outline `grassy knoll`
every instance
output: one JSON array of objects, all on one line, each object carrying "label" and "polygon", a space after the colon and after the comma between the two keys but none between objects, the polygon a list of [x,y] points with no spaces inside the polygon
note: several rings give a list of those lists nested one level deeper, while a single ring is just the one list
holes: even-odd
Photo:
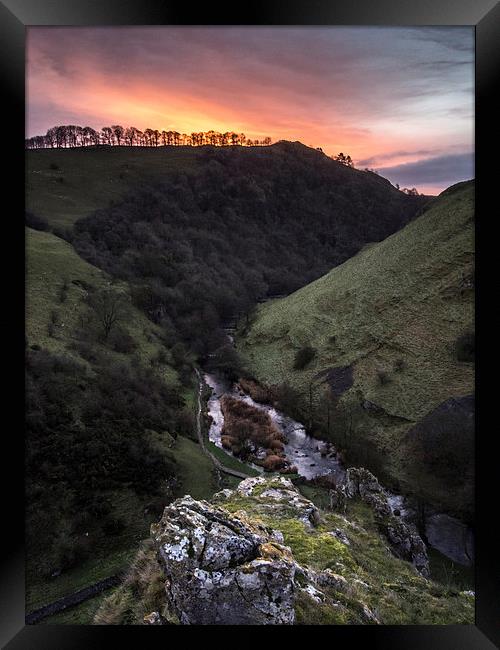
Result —
[{"label": "grassy knoll", "polygon": [[189,494],[196,499],[208,499],[218,488],[215,471],[212,462],[203,452],[199,444],[187,438],[178,437],[176,444],[175,457],[179,466],[179,472],[182,488],[178,490],[178,494]]},{"label": "grassy knoll", "polygon": [[[312,395],[312,417],[325,420],[327,383],[337,393],[340,412],[349,413],[369,430],[369,441],[384,459],[384,469],[400,483],[416,484],[406,473],[405,434],[412,425],[447,399],[472,394],[474,387],[474,364],[457,358],[456,341],[463,334],[474,329],[474,187],[470,181],[450,188],[422,215],[382,242],[365,247],[361,252],[316,281],[285,298],[260,305],[249,330],[237,338],[237,346],[256,378],[269,385],[287,382],[300,394],[302,415],[306,422],[311,415],[309,396]],[[462,495],[430,480],[429,493],[453,509]],[[302,369],[294,368],[297,352],[311,346],[317,353]],[[352,368],[352,386],[340,387],[335,368]],[[346,426],[336,441],[348,444]]]},{"label": "grassy knoll", "polygon": [[[346,516],[327,510],[321,511],[321,523],[313,530],[291,515],[287,506],[269,516],[269,506],[265,498],[260,498],[256,489],[254,498],[234,496],[220,504],[232,513],[244,508],[247,516],[279,530],[283,533],[285,544],[291,548],[294,558],[301,564],[317,570],[330,569],[347,580],[348,589],[335,592],[335,598],[344,607],[336,611],[320,605],[306,597],[299,597],[296,604],[297,622],[304,624],[357,624],[361,605],[366,604],[384,624],[425,624],[468,623],[473,620],[473,598],[462,593],[463,585],[449,581],[445,583],[425,579],[418,575],[410,564],[397,558],[389,551],[377,527],[372,509],[360,500],[349,502]],[[314,495],[318,505],[322,504],[321,489],[300,487],[307,499]],[[345,531],[351,545],[345,546],[328,532],[336,529]]]},{"label": "grassy knoll", "polygon": [[121,198],[144,180],[160,179],[167,173],[189,171],[196,166],[200,151],[192,147],[130,148],[132,147],[91,147],[87,148],[32,150],[26,152],[26,208],[31,211],[47,219],[51,227],[71,227],[75,221],[93,211]]}]

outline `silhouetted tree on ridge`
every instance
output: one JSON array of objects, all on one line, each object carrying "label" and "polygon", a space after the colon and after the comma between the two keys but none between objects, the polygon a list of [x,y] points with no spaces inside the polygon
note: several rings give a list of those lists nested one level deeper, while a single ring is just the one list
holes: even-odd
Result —
[{"label": "silhouetted tree on ridge", "polygon": [[255,139],[248,139],[244,133],[238,133],[231,131],[222,133],[211,130],[204,132],[194,132],[190,134],[182,134],[176,131],[146,128],[143,132],[134,126],[124,127],[120,125],[104,126],[99,132],[88,126],[84,127],[76,125],[61,125],[50,128],[45,135],[38,135],[25,139],[26,149],[63,148],[70,148],[101,145],[116,146],[147,146],[151,147],[166,146],[201,146],[205,145],[220,146],[256,146],[260,145],[269,146],[273,141],[268,135],[261,140]]}]

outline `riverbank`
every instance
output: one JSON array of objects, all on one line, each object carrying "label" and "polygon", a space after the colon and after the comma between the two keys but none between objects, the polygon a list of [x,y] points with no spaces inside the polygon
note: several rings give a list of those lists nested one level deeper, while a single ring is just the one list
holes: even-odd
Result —
[{"label": "riverbank", "polygon": [[[225,395],[244,402],[268,414],[274,424],[285,436],[285,453],[297,469],[298,476],[309,481],[321,477],[332,477],[337,484],[344,480],[346,469],[337,451],[333,445],[307,435],[304,425],[276,409],[273,405],[259,403],[243,390],[241,383],[237,385],[232,384],[216,373],[205,373],[203,379],[212,391],[207,403],[207,409],[211,422],[208,434],[209,441],[229,457],[233,457],[222,447],[222,434],[224,418],[220,402]],[[472,532],[460,521],[442,513],[429,510],[425,520],[425,531],[428,544],[435,552],[434,557],[436,566],[439,565],[439,554],[442,558],[441,565],[450,563],[448,571],[452,573],[461,572],[453,565],[470,566],[473,562],[474,546]],[[418,515],[416,506],[408,497],[388,492],[390,509],[406,522],[415,525]]]}]

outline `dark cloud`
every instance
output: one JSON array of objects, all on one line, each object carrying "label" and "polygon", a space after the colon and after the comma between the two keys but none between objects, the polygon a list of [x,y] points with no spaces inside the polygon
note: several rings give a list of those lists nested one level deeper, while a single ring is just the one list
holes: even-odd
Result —
[{"label": "dark cloud", "polygon": [[461,154],[440,156],[403,164],[391,167],[380,168],[376,170],[384,177],[401,186],[412,187],[426,186],[449,185],[461,181],[470,179],[474,177],[474,155],[470,152]]},{"label": "dark cloud", "polygon": [[388,114],[398,110],[397,104],[417,98],[460,92],[473,79],[473,57],[466,59],[458,45],[473,42],[471,28],[453,28],[453,35],[445,29],[423,28],[337,27],[329,28],[263,27],[169,27],[30,28],[28,55],[30,63],[37,67],[48,66],[63,80],[80,76],[82,64],[109,78],[110,85],[126,83],[129,79],[142,79],[145,83],[176,84],[208,96],[214,90],[224,89],[227,83],[236,84],[240,92],[246,81],[248,87],[272,94],[284,92],[300,104],[327,111],[331,106],[359,114],[369,109],[373,114]]},{"label": "dark cloud", "polygon": [[379,164],[383,161],[390,160],[396,158],[404,157],[427,156],[437,152],[435,149],[418,149],[414,150],[397,150],[386,153],[376,155],[357,161],[356,162],[358,167],[367,167]]}]

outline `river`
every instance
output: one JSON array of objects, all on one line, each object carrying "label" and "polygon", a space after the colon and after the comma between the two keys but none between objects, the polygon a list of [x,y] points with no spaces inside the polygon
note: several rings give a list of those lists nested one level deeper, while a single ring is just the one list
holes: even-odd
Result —
[{"label": "river", "polygon": [[[224,421],[220,400],[223,395],[229,395],[269,414],[273,422],[285,435],[285,452],[290,462],[296,466],[299,475],[307,479],[325,475],[334,476],[338,482],[344,479],[346,472],[334,446],[330,443],[318,440],[308,435],[303,425],[271,406],[257,402],[236,385],[229,382],[216,373],[205,373],[203,377],[204,383],[212,389],[207,405],[208,414],[212,417],[208,435],[209,440],[222,449],[221,437]],[[453,561],[463,565],[470,565],[473,554],[473,534],[462,522],[445,514],[429,511],[426,521],[426,534],[430,546],[434,548]],[[411,521],[415,513],[410,500],[403,496],[389,493],[389,504],[393,511],[398,511],[403,520]],[[259,466],[252,465],[256,469],[263,471]]]}]

